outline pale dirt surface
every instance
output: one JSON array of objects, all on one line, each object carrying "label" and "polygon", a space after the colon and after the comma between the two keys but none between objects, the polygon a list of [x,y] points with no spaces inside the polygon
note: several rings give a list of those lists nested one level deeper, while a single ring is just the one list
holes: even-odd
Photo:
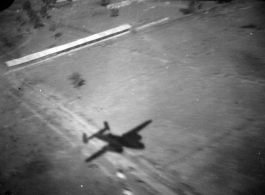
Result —
[{"label": "pale dirt surface", "polygon": [[[56,59],[48,63],[14,72],[7,75],[13,85],[21,89],[26,85],[48,98],[63,105],[68,109],[84,117],[94,126],[101,127],[104,120],[109,121],[113,133],[122,134],[144,121],[152,119],[152,123],[141,132],[146,149],[139,151],[128,150],[126,154],[133,155],[135,159],[143,159],[168,176],[170,182],[175,184],[174,189],[177,194],[209,195],[213,194],[242,195],[257,194],[261,195],[265,193],[264,134],[264,95],[264,59],[264,2],[246,2],[244,3],[233,3],[219,7],[208,12],[173,21],[146,31],[133,34],[67,55]],[[76,72],[80,73],[86,84],[78,88],[73,88],[69,76]],[[53,155],[55,147],[49,148],[54,142],[56,135],[43,143],[44,154]],[[73,165],[80,164],[80,170],[85,170],[82,160],[84,154],[79,155],[74,152],[78,161]],[[136,181],[132,179],[129,184],[135,189],[139,188]],[[66,151],[67,143],[62,140],[62,146],[59,150]],[[35,135],[45,136],[36,130]],[[104,155],[96,160],[103,162]],[[9,167],[15,167],[15,163],[11,163]],[[20,149],[22,154],[28,150]],[[15,133],[16,136],[21,137],[20,133]],[[28,137],[25,132],[22,137]],[[138,194],[147,194],[142,191]],[[67,156],[71,158],[72,152]],[[37,124],[42,122],[32,122]],[[24,155],[21,160],[25,159]]]},{"label": "pale dirt surface", "polygon": [[1,127],[0,147],[1,153],[0,166],[0,194],[2,195],[13,194],[11,195],[20,194],[30,195],[43,194],[112,194],[122,194],[123,187],[120,181],[116,178],[114,174],[109,174],[100,164],[96,163],[87,164],[83,162],[86,157],[83,152],[81,142],[71,142],[55,130],[55,126],[51,124],[52,119],[41,118],[39,114],[32,110],[24,103],[23,98],[17,99],[16,93],[8,88],[8,84],[1,79],[1,105],[0,109]]},{"label": "pale dirt surface", "polygon": [[[70,132],[72,131],[68,125],[62,135],[62,124],[56,124],[52,114],[42,113],[47,111],[47,104],[43,103],[39,109],[32,109],[31,100],[29,105],[22,93],[26,93],[23,84],[14,90],[12,90],[10,85],[1,77],[1,84],[0,89],[1,93],[0,104],[1,133],[0,144],[1,157],[0,162],[0,194],[23,194],[27,195],[34,194],[111,194],[123,194],[124,189],[130,190],[125,183],[115,176],[117,170],[104,159],[88,164],[83,161],[95,150],[83,145],[81,140],[81,136],[77,137]],[[32,25],[27,23],[28,19],[21,10],[21,2],[17,2],[12,5],[10,9],[0,13],[1,19],[0,41],[1,75],[7,70],[4,61],[23,56],[25,53],[36,52],[57,43],[53,36],[60,31],[55,31],[49,29],[55,21],[46,21],[45,27],[40,29],[33,29]],[[87,30],[73,26],[65,25],[60,24],[62,29],[66,31],[70,28],[75,30],[74,36],[70,40],[67,36],[64,40],[58,38],[58,44],[65,43],[89,35]],[[143,184],[133,192],[144,194],[149,194],[150,189]],[[35,81],[26,81],[26,85],[31,84],[36,84],[42,81],[39,80]],[[34,8],[38,8],[37,2],[33,3]],[[33,95],[30,91],[29,96]],[[107,171],[105,167],[109,167]]]}]

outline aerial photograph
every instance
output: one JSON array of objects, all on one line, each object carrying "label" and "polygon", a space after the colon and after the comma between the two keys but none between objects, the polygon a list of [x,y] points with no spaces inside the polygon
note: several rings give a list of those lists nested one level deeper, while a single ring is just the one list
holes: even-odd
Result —
[{"label": "aerial photograph", "polygon": [[0,0],[0,195],[265,195],[265,0]]}]

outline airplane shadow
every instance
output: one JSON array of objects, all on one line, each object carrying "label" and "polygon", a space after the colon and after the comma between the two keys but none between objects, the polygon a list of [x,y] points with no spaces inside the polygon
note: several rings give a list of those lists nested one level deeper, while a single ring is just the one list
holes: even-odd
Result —
[{"label": "airplane shadow", "polygon": [[96,133],[89,137],[84,133],[83,134],[83,141],[86,145],[88,143],[90,139],[95,138],[102,140],[108,143],[109,144],[105,146],[97,152],[93,154],[84,161],[86,162],[90,162],[99,157],[105,153],[109,151],[118,153],[122,153],[125,147],[133,149],[144,149],[145,147],[143,143],[141,142],[142,136],[138,134],[139,132],[152,122],[152,120],[148,120],[120,136],[110,133],[110,128],[108,124],[108,122],[104,122],[104,128],[100,130]]}]

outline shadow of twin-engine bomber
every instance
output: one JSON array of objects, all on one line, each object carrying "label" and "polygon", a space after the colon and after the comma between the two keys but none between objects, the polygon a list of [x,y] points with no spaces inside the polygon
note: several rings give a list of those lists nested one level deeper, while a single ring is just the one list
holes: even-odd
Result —
[{"label": "shadow of twin-engine bomber", "polygon": [[108,122],[104,122],[104,128],[100,130],[96,133],[89,137],[84,133],[83,134],[83,141],[86,145],[92,138],[97,138],[104,141],[108,143],[108,145],[103,147],[103,148],[86,159],[86,162],[89,162],[97,158],[103,154],[108,151],[119,153],[122,153],[124,147],[135,149],[144,149],[145,145],[141,142],[142,136],[138,134],[139,132],[140,131],[152,122],[152,120],[148,120],[124,134],[120,136],[114,135],[110,132],[110,128],[108,124]]}]

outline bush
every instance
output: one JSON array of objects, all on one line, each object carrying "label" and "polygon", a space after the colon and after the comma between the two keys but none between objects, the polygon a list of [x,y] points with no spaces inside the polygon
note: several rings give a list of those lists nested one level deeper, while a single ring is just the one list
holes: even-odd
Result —
[{"label": "bush", "polygon": [[43,5],[40,10],[40,14],[42,18],[47,18],[48,16],[48,7],[45,5]]},{"label": "bush", "polygon": [[31,3],[29,1],[25,1],[22,6],[23,8],[23,10],[27,11],[27,12],[31,10],[32,10]]},{"label": "bush", "polygon": [[30,21],[34,26],[34,28],[36,28],[43,27],[44,25],[41,20],[39,16],[36,11],[33,10],[31,5],[30,1],[25,1],[22,6],[23,8],[23,10],[25,10],[28,16]]},{"label": "bush", "polygon": [[46,5],[48,7],[52,7],[55,3],[56,5],[56,1],[58,0],[41,0],[45,6]]}]

